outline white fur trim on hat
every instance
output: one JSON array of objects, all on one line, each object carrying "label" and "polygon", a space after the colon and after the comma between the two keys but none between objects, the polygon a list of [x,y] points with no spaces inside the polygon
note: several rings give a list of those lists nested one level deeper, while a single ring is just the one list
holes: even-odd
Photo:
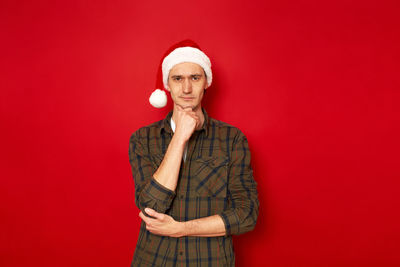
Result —
[{"label": "white fur trim on hat", "polygon": [[210,60],[205,53],[198,49],[193,47],[179,47],[172,51],[169,55],[165,57],[162,63],[163,83],[166,89],[168,85],[168,78],[170,70],[176,65],[180,63],[186,62],[190,62],[195,63],[199,65],[204,69],[207,79],[208,86],[210,86],[212,82],[212,77],[211,64]]}]

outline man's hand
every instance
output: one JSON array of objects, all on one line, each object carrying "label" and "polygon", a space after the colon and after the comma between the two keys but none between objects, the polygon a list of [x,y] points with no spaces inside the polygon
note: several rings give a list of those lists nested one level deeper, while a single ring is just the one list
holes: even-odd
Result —
[{"label": "man's hand", "polygon": [[178,135],[185,141],[189,140],[194,131],[201,128],[201,120],[197,114],[193,111],[191,107],[188,107],[184,108],[179,105],[175,104],[175,117],[174,121],[176,125],[176,129],[175,133]]},{"label": "man's hand", "polygon": [[150,216],[155,218],[154,219],[146,216],[143,212],[138,213],[140,217],[146,224],[146,229],[152,233],[157,235],[175,237],[179,237],[184,236],[184,223],[175,221],[172,217],[166,214],[159,213],[154,210],[149,208],[145,208],[145,212]]}]

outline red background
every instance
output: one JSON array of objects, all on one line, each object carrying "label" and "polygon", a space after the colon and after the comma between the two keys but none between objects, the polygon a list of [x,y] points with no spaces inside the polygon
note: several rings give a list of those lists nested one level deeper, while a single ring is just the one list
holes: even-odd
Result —
[{"label": "red background", "polygon": [[100,1],[2,1],[0,11],[1,33],[1,66],[0,131],[1,137],[0,238],[0,266],[130,266],[139,228],[138,210],[134,204],[134,185],[128,158],[129,136],[138,128],[165,117],[167,110],[152,109],[147,100],[154,87],[158,64],[165,50],[174,43],[186,38],[193,38],[212,59],[215,80],[203,103],[210,115],[240,128],[248,137],[261,204],[259,220],[255,230],[234,239],[238,266],[400,266],[399,165],[399,64],[400,60],[399,1],[215,1],[198,1]]}]

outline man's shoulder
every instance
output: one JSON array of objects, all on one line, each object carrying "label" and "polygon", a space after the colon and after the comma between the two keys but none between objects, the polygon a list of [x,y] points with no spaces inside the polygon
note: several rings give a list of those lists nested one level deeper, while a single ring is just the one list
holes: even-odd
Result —
[{"label": "man's shoulder", "polygon": [[244,133],[237,127],[229,123],[209,117],[209,126],[212,130],[213,127],[216,128],[217,132],[224,134],[228,133],[234,136],[239,137],[245,137]]},{"label": "man's shoulder", "polygon": [[149,134],[156,134],[162,126],[164,119],[157,121],[147,125],[141,127],[132,133],[132,136],[140,137],[145,136]]}]

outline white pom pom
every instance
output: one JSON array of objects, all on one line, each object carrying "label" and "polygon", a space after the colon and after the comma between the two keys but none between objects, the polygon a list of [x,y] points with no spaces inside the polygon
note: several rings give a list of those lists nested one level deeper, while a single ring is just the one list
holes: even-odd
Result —
[{"label": "white pom pom", "polygon": [[161,108],[166,106],[167,102],[167,96],[164,90],[156,89],[151,95],[149,99],[150,104],[155,107],[157,108]]}]

